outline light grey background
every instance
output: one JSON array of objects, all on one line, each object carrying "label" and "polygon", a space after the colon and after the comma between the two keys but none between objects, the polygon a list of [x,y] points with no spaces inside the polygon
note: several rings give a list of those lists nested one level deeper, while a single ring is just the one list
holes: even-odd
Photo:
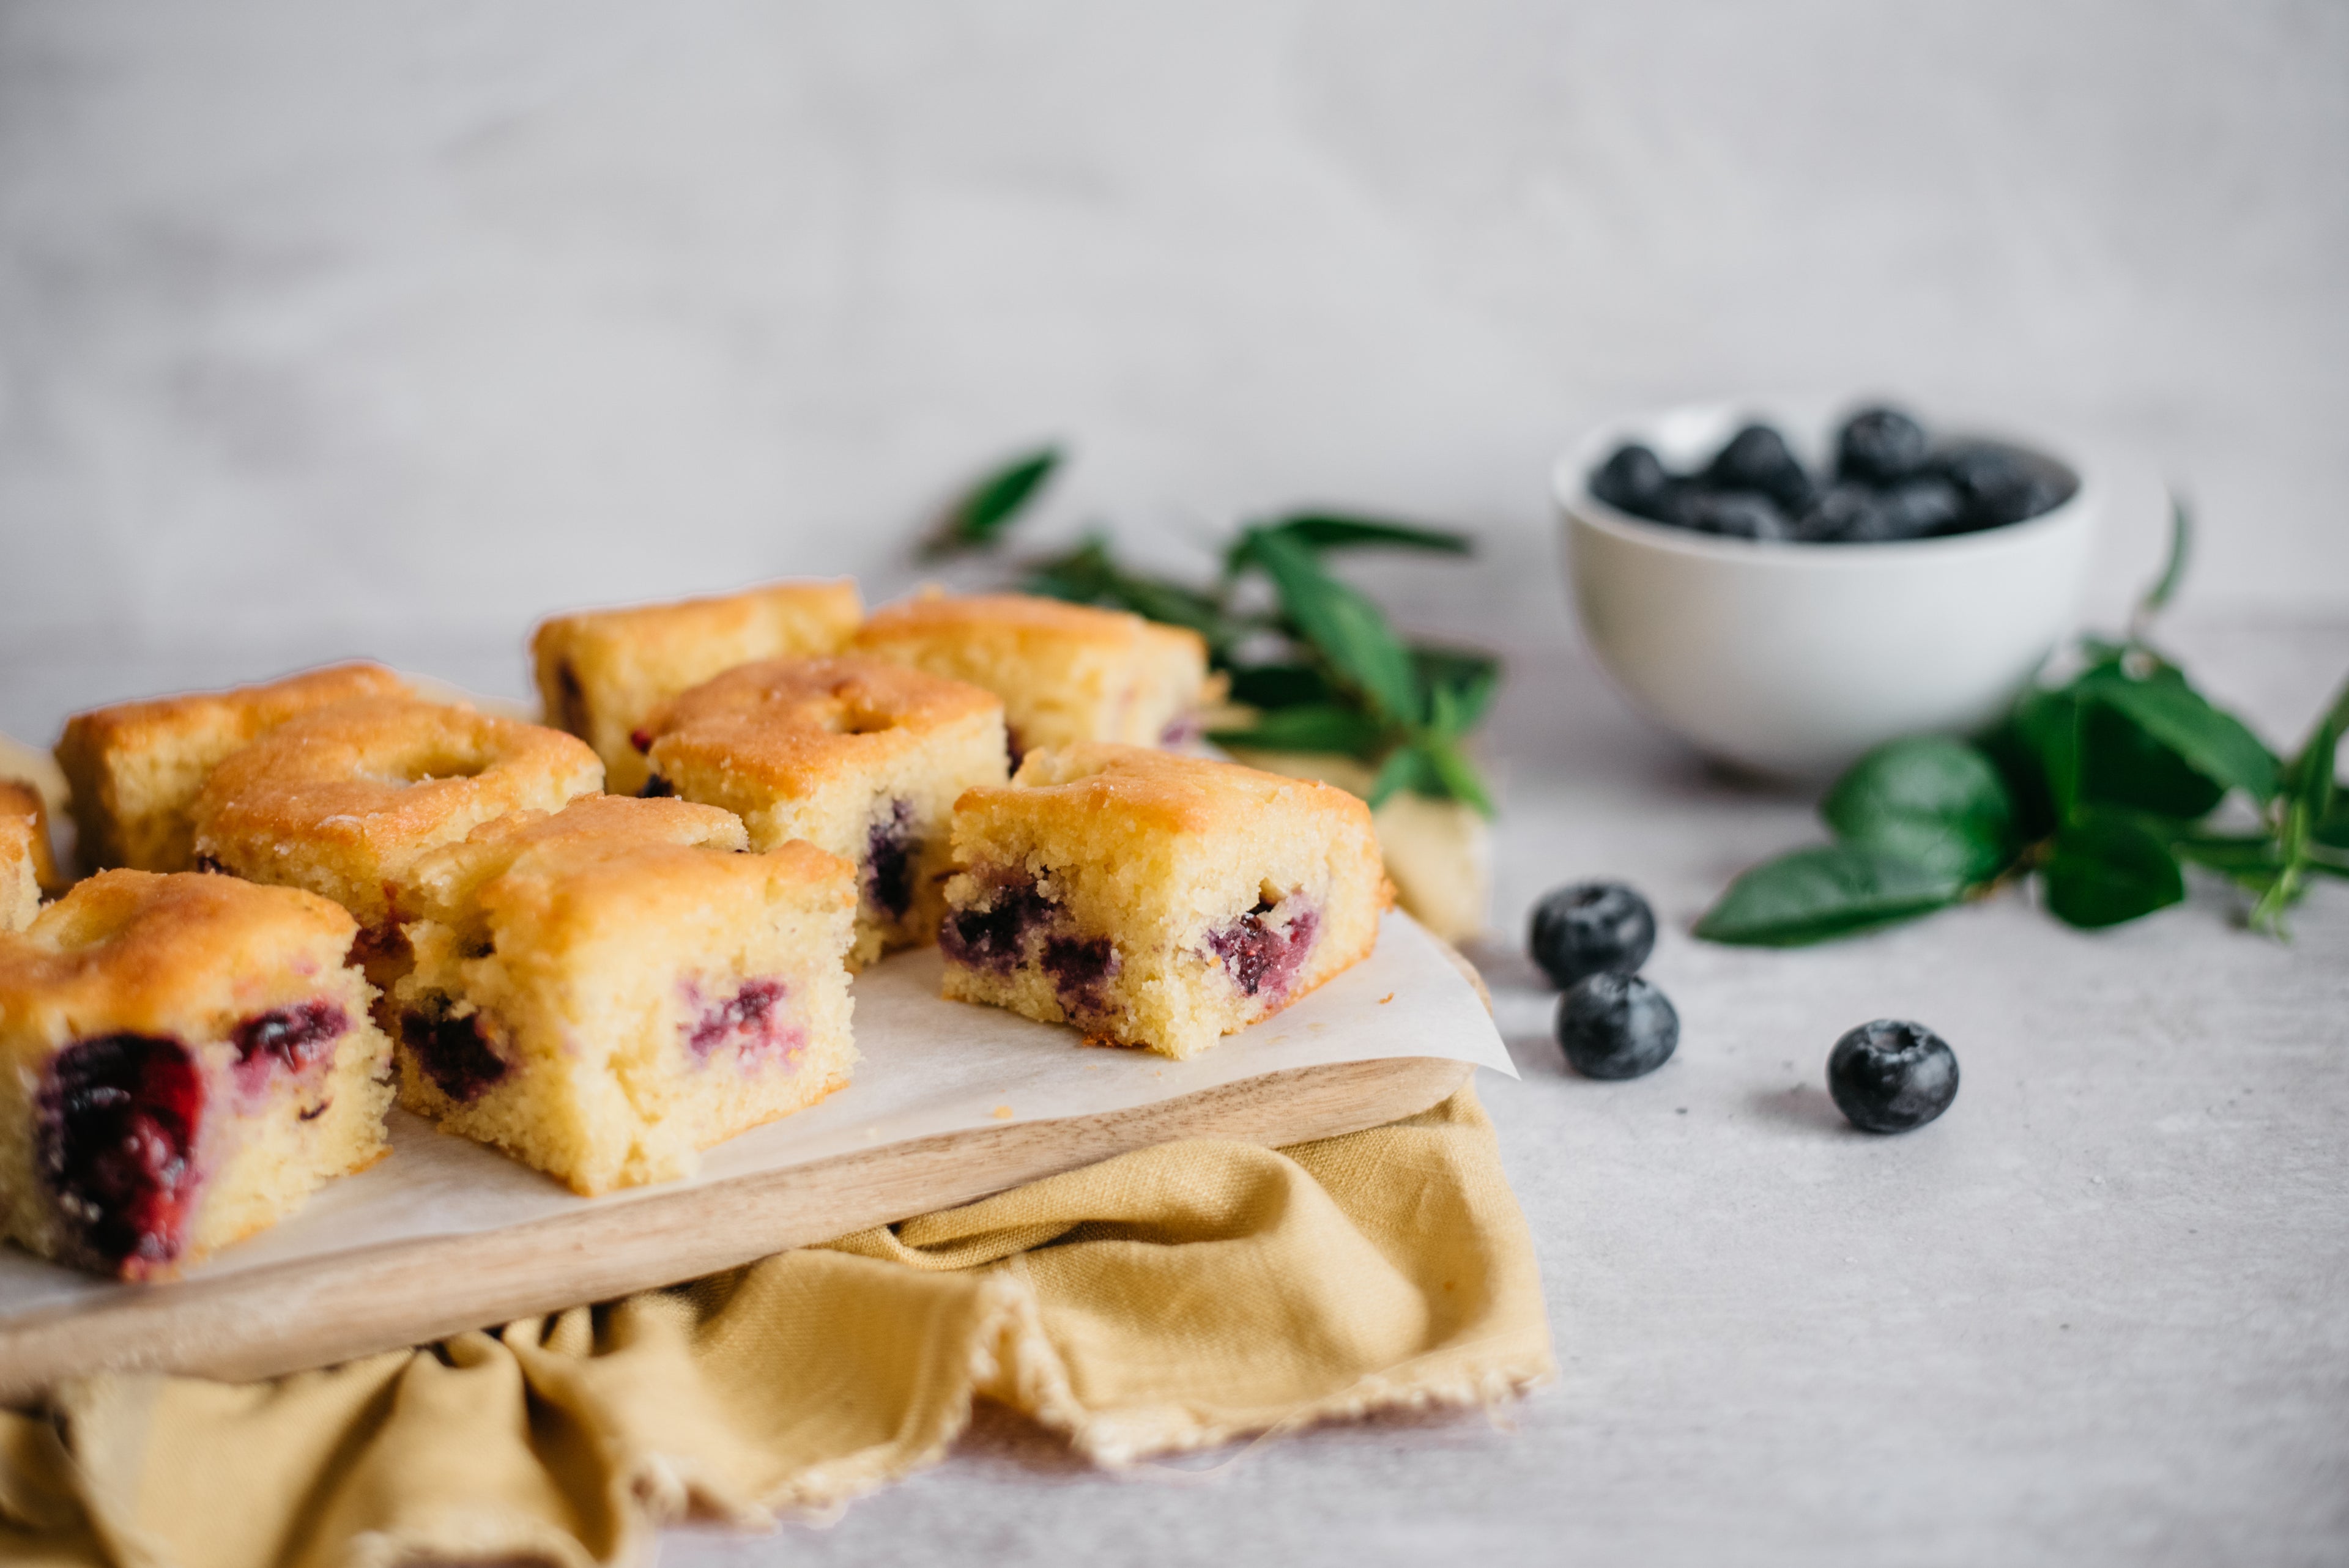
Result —
[{"label": "light grey background", "polygon": [[[1574,648],[1544,489],[1550,457],[1587,424],[1634,407],[1748,391],[1885,391],[2052,437],[2108,469],[2117,500],[2091,614],[2110,617],[2155,560],[2162,476],[2191,487],[2206,526],[2178,634],[2207,683],[2286,741],[2349,659],[2349,9],[2277,4],[930,5],[14,3],[0,5],[0,728],[44,742],[73,707],[365,652],[492,691],[521,690],[523,632],[543,611],[804,573],[857,573],[876,598],[913,583],[904,541],[953,483],[1012,445],[1063,435],[1081,453],[1040,533],[1113,516],[1134,549],[1173,565],[1247,509],[1330,500],[1460,521],[1486,541],[1476,563],[1366,568],[1415,628],[1482,637],[1516,661],[1492,736],[1502,788],[1500,928],[1568,875],[1618,872],[1649,890],[1667,926],[1652,971],[1683,1013],[1682,1056],[1650,1080],[1605,1087],[1566,1077],[1546,1038],[1548,1003],[1503,942],[1484,951],[1526,1081],[1485,1087],[1542,1255],[1566,1377],[1496,1432],[1477,1417],[1345,1428],[1257,1449],[1215,1478],[1137,1486],[1071,1469],[1046,1439],[996,1419],[947,1467],[856,1507],[835,1532],[671,1540],[667,1561],[1384,1561],[1822,1563],[2338,1562],[2349,1554],[2348,1145],[2349,900],[2320,889],[2289,949],[2242,934],[2224,891],[2104,937],[2063,930],[2016,897],[1816,954],[1739,954],[1689,942],[1685,924],[1739,865],[1812,833],[1806,801],[1728,787],[1628,718]],[[1884,1011],[1925,1017],[1957,1042],[1968,1088],[1942,1124],[1893,1142],[1840,1132],[1816,1085],[1834,1033]]]},{"label": "light grey background", "polygon": [[1534,643],[1568,639],[1543,479],[1553,452],[1588,422],[1640,405],[1753,390],[1883,390],[2067,439],[2112,467],[2122,491],[2107,598],[2148,564],[2160,476],[2189,484],[2209,522],[2189,605],[2311,616],[2349,606],[2349,8],[2320,4],[1019,5],[12,3],[0,23],[0,651],[20,672],[0,725],[38,735],[64,707],[118,696],[90,660],[130,645],[183,655],[191,680],[269,673],[285,655],[376,651],[516,689],[523,628],[545,610],[799,573],[855,573],[885,594],[909,583],[901,542],[952,484],[1014,444],[1061,435],[1081,452],[1050,522],[1109,516],[1169,563],[1247,509],[1329,499],[1460,521],[1491,541],[1484,568],[1420,574],[1423,623]]}]

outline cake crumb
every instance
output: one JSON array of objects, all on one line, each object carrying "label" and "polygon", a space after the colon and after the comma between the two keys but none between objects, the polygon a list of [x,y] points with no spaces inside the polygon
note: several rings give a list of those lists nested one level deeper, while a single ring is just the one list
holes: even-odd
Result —
[{"label": "cake crumb", "polygon": [[1384,1006],[1392,1003],[1396,994],[1392,991],[1378,999],[1378,1005]]},{"label": "cake crumb", "polygon": [[998,1105],[990,1113],[992,1118],[999,1120],[1008,1120],[1013,1119],[1014,1113],[1012,1108],[1008,1105]]}]

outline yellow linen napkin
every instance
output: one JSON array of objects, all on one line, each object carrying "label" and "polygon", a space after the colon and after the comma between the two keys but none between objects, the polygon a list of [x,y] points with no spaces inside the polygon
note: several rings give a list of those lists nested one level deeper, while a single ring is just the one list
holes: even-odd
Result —
[{"label": "yellow linen napkin", "polygon": [[1104,1465],[1379,1408],[1496,1402],[1555,1374],[1537,1264],[1482,1109],[1467,1089],[1400,1123],[1280,1150],[1199,1140],[1135,1152],[963,1207],[788,1253],[687,1285],[272,1381],[235,1386],[184,1377],[105,1376],[58,1389],[47,1418],[0,1412],[0,1561],[184,1568],[310,1568],[443,1558],[594,1565],[633,1560],[659,1524],[694,1511],[754,1528],[781,1511],[826,1511],[937,1458],[967,1424],[975,1396],[1022,1409]]}]

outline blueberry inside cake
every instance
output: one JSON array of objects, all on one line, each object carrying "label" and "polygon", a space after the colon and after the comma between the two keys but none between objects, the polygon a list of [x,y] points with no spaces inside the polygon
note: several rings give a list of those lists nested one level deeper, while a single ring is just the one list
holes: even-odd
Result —
[{"label": "blueberry inside cake", "polygon": [[1283,1007],[1370,954],[1390,895],[1365,804],[1340,789],[1228,764],[1133,747],[1092,743],[1030,753],[1008,786],[973,789],[954,811],[954,851],[961,870],[949,880],[939,942],[946,959],[945,995],[1074,1026],[1094,1038],[1185,1057]]},{"label": "blueberry inside cake", "polygon": [[159,875],[123,869],[81,882],[21,933],[0,937],[0,1216],[9,1238],[47,1257],[127,1279],[166,1278],[194,1260],[285,1217],[325,1181],[369,1165],[386,1151],[391,1044],[370,1020],[371,988],[346,960],[357,930],[347,912],[307,892],[196,874]]},{"label": "blueberry inside cake", "polygon": [[986,690],[881,660],[851,655],[835,658],[768,661],[739,667],[689,691],[661,709],[646,727],[653,784],[658,793],[727,808],[743,819],[751,848],[765,851],[797,838],[848,860],[858,868],[859,904],[851,967],[863,967],[889,949],[928,943],[937,931],[950,861],[950,818],[954,801],[968,789],[1006,778],[1003,705]]},{"label": "blueberry inside cake", "polygon": [[701,1149],[815,1102],[848,1082],[854,1057],[844,956],[853,938],[856,875],[849,862],[798,841],[755,854],[730,812],[682,800],[588,795],[553,814],[523,811],[488,824],[419,864],[414,883],[425,914],[405,927],[415,964],[396,988],[400,1102],[453,1132],[491,1143],[587,1194],[690,1174]]}]

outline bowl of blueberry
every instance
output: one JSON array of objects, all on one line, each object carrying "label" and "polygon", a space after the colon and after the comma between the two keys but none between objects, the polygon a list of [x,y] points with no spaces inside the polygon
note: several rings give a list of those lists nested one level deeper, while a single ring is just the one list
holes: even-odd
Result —
[{"label": "bowl of blueberry", "polygon": [[2025,441],[1927,424],[1899,407],[1876,402],[1846,408],[1784,402],[1697,405],[1601,427],[1560,461],[1552,482],[1566,521],[1569,571],[1582,629],[1600,664],[1638,709],[1706,753],[1754,771],[1798,779],[1832,775],[1873,746],[1905,734],[1971,732],[1997,717],[2074,623],[2099,510],[2099,487],[2080,465]]}]

